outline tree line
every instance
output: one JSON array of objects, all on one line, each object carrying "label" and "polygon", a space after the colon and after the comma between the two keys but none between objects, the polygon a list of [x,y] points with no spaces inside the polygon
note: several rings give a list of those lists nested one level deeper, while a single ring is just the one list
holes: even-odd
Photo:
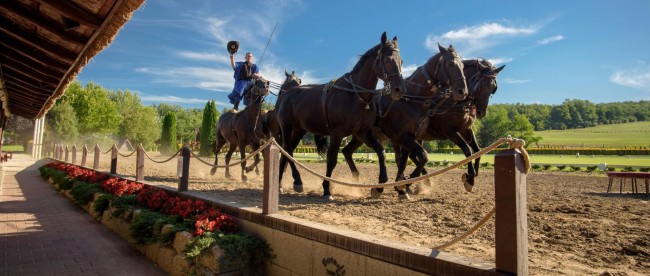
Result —
[{"label": "tree line", "polygon": [[[160,150],[166,152],[175,152],[178,145],[193,141],[200,141],[200,154],[206,156],[211,154],[210,144],[214,142],[214,129],[220,113],[216,108],[214,101],[208,101],[203,109],[164,104],[145,106],[138,95],[128,90],[109,90],[91,81],[84,86],[78,82],[73,82],[51,110],[46,114],[45,142],[84,145],[99,144],[103,147],[111,145],[120,139],[127,138],[135,145],[140,143],[148,150]],[[596,104],[586,100],[568,99],[558,105],[536,104],[497,104],[489,106],[487,116],[480,120],[475,121],[474,130],[480,145],[487,146],[498,139],[509,135],[527,140],[528,145],[541,142],[541,138],[535,135],[535,131],[573,129],[609,124],[643,121],[650,119],[650,101],[600,103]],[[33,121],[16,116],[11,116],[6,124],[5,142],[12,144],[26,144],[32,137]],[[451,148],[455,146],[446,141],[425,142],[425,148],[430,151],[439,148]],[[302,144],[312,144],[312,136],[307,135]],[[263,109],[272,109],[273,105],[265,104]]]}]

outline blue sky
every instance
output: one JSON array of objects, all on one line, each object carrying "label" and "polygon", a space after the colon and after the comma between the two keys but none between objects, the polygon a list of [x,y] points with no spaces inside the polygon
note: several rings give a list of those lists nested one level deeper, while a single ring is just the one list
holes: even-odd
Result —
[{"label": "blue sky", "polygon": [[[230,106],[226,97],[234,85],[226,45],[229,40],[240,41],[240,49],[234,59],[242,62],[247,51],[252,51],[264,77],[276,82],[283,81],[284,70],[295,70],[305,84],[324,83],[351,70],[360,55],[379,42],[382,31],[387,31],[389,37],[398,36],[405,78],[437,52],[437,42],[446,47],[451,43],[464,59],[485,58],[497,65],[507,65],[498,78],[499,88],[490,103],[527,103],[558,104],[567,99],[585,99],[596,103],[605,102],[650,100],[650,24],[650,1],[539,1],[535,3],[528,1],[337,1],[265,0],[244,1],[176,0],[149,0],[126,24],[113,43],[93,59],[77,77],[84,84],[93,81],[109,89],[129,90],[139,94],[145,105],[164,103],[203,108],[207,100],[214,99],[219,109]],[[262,54],[276,23],[277,27],[263,58]]]}]

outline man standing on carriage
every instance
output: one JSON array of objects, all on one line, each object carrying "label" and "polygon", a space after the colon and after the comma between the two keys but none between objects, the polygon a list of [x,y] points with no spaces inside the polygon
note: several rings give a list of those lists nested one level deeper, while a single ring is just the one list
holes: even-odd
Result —
[{"label": "man standing on carriage", "polygon": [[[245,88],[249,85],[250,81],[253,77],[260,77],[258,66],[253,63],[253,54],[247,51],[244,62],[234,62],[234,55],[238,48],[238,43],[234,41],[228,42],[228,49],[230,53],[230,57],[231,65],[234,71],[235,84],[233,90],[228,96],[230,103],[234,104],[233,108],[236,112],[239,106],[239,102],[244,98]],[[245,101],[244,104],[248,104]]]}]

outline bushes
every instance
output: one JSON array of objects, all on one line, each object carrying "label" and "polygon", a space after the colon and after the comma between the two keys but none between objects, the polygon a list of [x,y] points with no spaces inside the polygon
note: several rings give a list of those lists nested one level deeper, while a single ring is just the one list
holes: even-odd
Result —
[{"label": "bushes", "polygon": [[152,243],[158,241],[158,234],[160,234],[160,230],[164,224],[167,224],[170,220],[169,216],[156,212],[144,210],[134,219],[130,229],[130,234],[137,244],[144,245]]},{"label": "bushes", "polygon": [[73,186],[70,192],[76,203],[82,206],[86,205],[93,200],[95,193],[101,193],[100,184],[93,184],[81,181],[74,181]]}]

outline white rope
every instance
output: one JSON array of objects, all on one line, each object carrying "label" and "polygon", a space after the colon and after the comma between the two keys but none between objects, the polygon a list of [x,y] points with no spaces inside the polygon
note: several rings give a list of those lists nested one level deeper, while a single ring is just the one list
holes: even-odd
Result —
[{"label": "white rope", "polygon": [[122,154],[119,150],[119,148],[117,151],[118,155],[119,155],[126,158],[131,156],[137,152],[137,150],[135,150],[129,154]]},{"label": "white rope", "polygon": [[262,151],[269,145],[271,144],[271,140],[268,140],[264,145],[260,146],[260,148],[259,149],[248,154],[246,158],[242,159],[241,160],[234,163],[231,163],[227,165],[214,165],[202,159],[198,156],[192,152],[191,151],[192,156],[193,156],[202,163],[206,165],[210,166],[214,168],[224,168],[238,165],[252,158],[258,154]]},{"label": "white rope", "polygon": [[509,144],[511,148],[516,148],[520,150],[524,161],[526,175],[530,169],[530,163],[527,152],[524,150],[525,141],[521,139],[515,139],[509,136],[506,138],[502,138],[498,140],[491,145],[472,155],[448,167],[443,168],[426,175],[390,183],[372,184],[364,184],[348,182],[339,180],[320,174],[300,163],[287,152],[272,138],[271,139],[275,145],[279,147],[281,153],[292,162],[314,175],[322,179],[345,186],[363,188],[382,188],[399,186],[416,182],[436,176],[464,165],[488,153],[499,146],[505,143]]},{"label": "white rope", "polygon": [[150,160],[153,162],[158,163],[160,164],[165,163],[171,160],[175,157],[180,153],[182,149],[179,149],[174,155],[167,159],[163,161],[157,161],[151,158],[146,151],[144,151],[144,155]]}]

